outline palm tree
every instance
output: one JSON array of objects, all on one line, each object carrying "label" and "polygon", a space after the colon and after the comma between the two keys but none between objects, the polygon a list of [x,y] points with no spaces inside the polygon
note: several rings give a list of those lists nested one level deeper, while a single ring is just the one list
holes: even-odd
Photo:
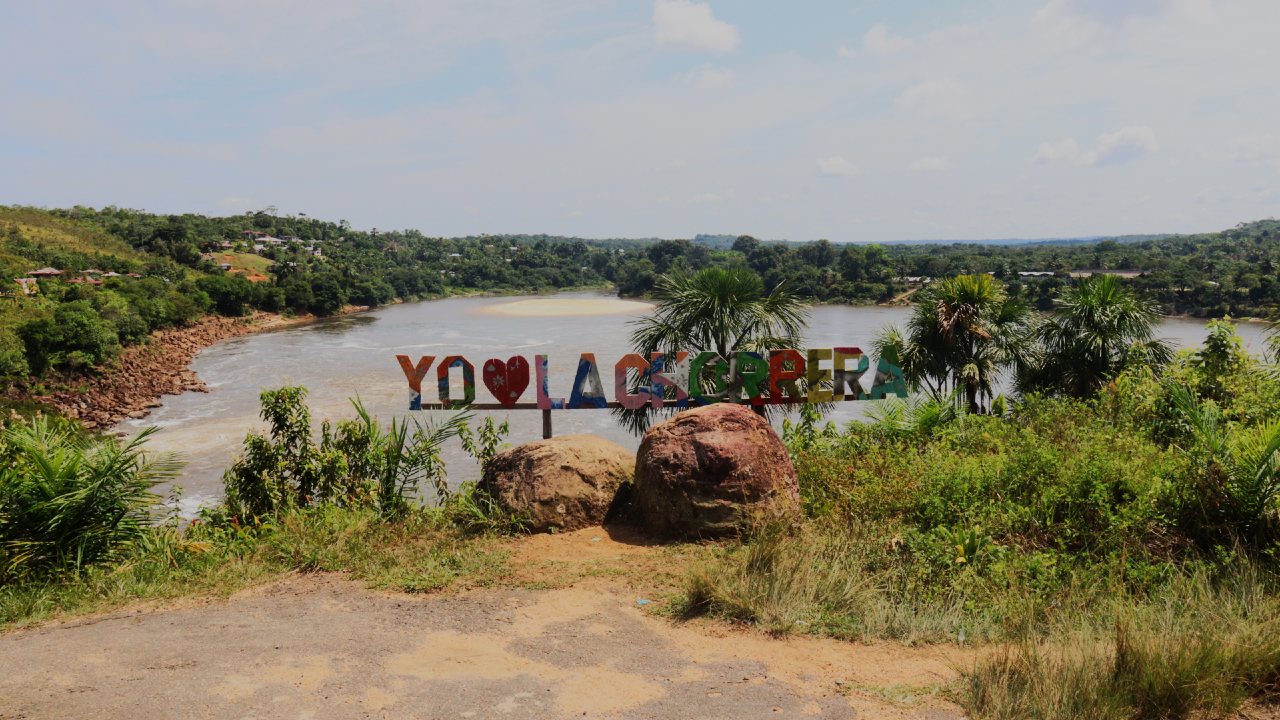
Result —
[{"label": "palm tree", "polygon": [[1026,366],[1034,330],[1034,320],[1027,306],[1008,295],[992,275],[957,275],[930,285],[919,293],[919,301],[904,331],[889,327],[874,342],[878,356],[891,361],[896,358],[907,381],[917,387],[923,386],[935,399],[943,400],[959,389],[969,412],[982,413],[983,402],[992,399],[994,379],[1002,369]]},{"label": "palm tree", "polygon": [[38,417],[28,423],[18,421],[0,433],[0,586],[7,580],[63,570],[77,571],[91,564],[120,561],[135,543],[145,537],[152,525],[153,485],[176,478],[183,464],[172,454],[145,454],[145,443],[156,428],[147,428],[129,442],[86,434],[69,424],[46,417]]},{"label": "palm tree", "polygon": [[[808,305],[783,283],[767,292],[761,278],[750,269],[742,267],[723,268],[711,267],[692,273],[677,271],[660,277],[655,286],[656,307],[652,315],[638,320],[632,336],[633,351],[646,357],[655,352],[665,352],[713,350],[725,359],[741,351],[760,352],[797,346],[807,322]],[[637,433],[647,428],[654,411],[648,407],[637,410],[619,410],[615,412],[623,423]],[[730,379],[730,390],[740,390]]]},{"label": "palm tree", "polygon": [[1162,365],[1172,357],[1168,343],[1154,338],[1155,329],[1162,315],[1157,303],[1139,296],[1122,285],[1116,276],[1100,275],[1083,279],[1055,300],[1055,314],[1042,325],[1038,334],[1042,355],[1038,364],[1028,369],[1019,380],[1021,388],[1060,393],[1081,398],[1090,397],[1138,356],[1153,364]]}]

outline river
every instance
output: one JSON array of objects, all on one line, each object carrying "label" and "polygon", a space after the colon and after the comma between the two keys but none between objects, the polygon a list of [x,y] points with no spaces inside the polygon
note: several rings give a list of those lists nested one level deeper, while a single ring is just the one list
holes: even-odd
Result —
[{"label": "river", "polygon": [[[640,304],[611,308],[604,295],[568,292],[553,297],[601,314],[563,315],[512,314],[502,312],[514,299],[489,297],[456,298],[391,306],[364,313],[229,340],[200,352],[191,366],[209,387],[209,392],[168,396],[147,418],[120,423],[114,430],[132,435],[148,425],[160,428],[148,445],[151,450],[179,452],[188,463],[180,484],[186,513],[221,496],[221,474],[239,449],[246,434],[264,426],[257,414],[260,391],[292,383],[307,386],[314,420],[352,417],[350,399],[357,397],[382,421],[407,414],[408,388],[394,355],[463,355],[476,365],[478,401],[491,401],[479,375],[485,359],[546,354],[550,359],[550,390],[553,397],[567,397],[580,352],[595,352],[607,391],[612,391],[612,364],[629,350],[630,321],[648,309]],[[821,306],[812,309],[805,347],[857,345],[867,348],[880,328],[905,321],[909,308]],[[553,413],[554,434],[592,433],[634,448],[639,440],[618,426],[607,410],[566,410]],[[479,411],[511,422],[510,444],[541,438],[541,415],[537,410]],[[1160,334],[1178,347],[1198,346],[1204,338],[1204,322],[1171,318],[1162,324]],[[452,482],[477,478],[478,469],[453,440],[445,452]],[[1238,329],[1250,352],[1262,352],[1264,327],[1243,323]],[[841,423],[859,416],[863,403],[845,403],[831,418]],[[435,400],[433,371],[424,382],[425,400]],[[531,383],[522,400],[532,403],[535,391]]]}]

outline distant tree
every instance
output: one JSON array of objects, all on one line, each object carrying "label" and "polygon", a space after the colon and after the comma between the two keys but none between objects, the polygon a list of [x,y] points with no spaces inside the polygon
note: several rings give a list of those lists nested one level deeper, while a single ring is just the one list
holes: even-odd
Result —
[{"label": "distant tree", "polygon": [[648,248],[647,255],[658,273],[667,273],[678,260],[690,254],[694,246],[689,240],[661,240]]},{"label": "distant tree", "polygon": [[799,257],[806,263],[817,268],[827,268],[835,266],[837,257],[837,251],[828,240],[823,239],[802,245],[798,252]]},{"label": "distant tree", "polygon": [[30,371],[27,361],[25,348],[22,339],[12,330],[8,328],[0,328],[0,377],[19,377],[27,375]]},{"label": "distant tree", "polygon": [[760,245],[760,241],[749,235],[742,235],[737,237],[732,246],[732,250],[743,254],[744,255],[749,255],[751,251]]},{"label": "distant tree", "polygon": [[23,341],[30,370],[37,375],[42,375],[49,369],[77,370],[94,367],[116,356],[120,349],[119,339],[113,326],[102,319],[86,299],[58,304],[50,316],[29,321],[18,327],[18,335]]},{"label": "distant tree", "polygon": [[216,275],[201,278],[197,282],[197,287],[206,293],[212,301],[215,310],[220,314],[227,316],[240,316],[248,313],[254,294],[253,284],[242,277],[230,275]]},{"label": "distant tree", "polygon": [[313,300],[307,309],[319,316],[327,316],[335,314],[347,303],[347,296],[339,277],[331,272],[316,275],[312,285]]}]

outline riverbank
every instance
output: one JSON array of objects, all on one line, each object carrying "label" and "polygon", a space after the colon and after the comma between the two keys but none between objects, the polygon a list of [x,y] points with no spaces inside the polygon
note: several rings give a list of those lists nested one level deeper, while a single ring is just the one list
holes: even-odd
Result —
[{"label": "riverbank", "polygon": [[[125,419],[140,419],[161,404],[161,397],[186,392],[208,392],[207,387],[188,366],[198,353],[215,344],[231,338],[306,324],[318,320],[312,315],[287,316],[259,311],[250,316],[238,318],[207,316],[187,327],[162,330],[151,334],[147,343],[124,348],[116,365],[89,375],[65,375],[41,383],[17,384],[8,390],[9,401],[39,403],[81,423],[87,429],[105,429]],[[348,306],[341,314],[352,314],[369,310],[367,306]]]}]

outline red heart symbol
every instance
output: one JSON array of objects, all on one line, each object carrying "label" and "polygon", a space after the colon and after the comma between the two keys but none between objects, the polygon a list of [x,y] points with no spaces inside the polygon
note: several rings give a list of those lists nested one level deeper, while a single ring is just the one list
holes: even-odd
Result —
[{"label": "red heart symbol", "polygon": [[530,380],[529,364],[523,356],[515,356],[507,360],[505,364],[499,359],[488,359],[483,366],[483,382],[492,394],[504,408],[513,408],[527,387]]}]

